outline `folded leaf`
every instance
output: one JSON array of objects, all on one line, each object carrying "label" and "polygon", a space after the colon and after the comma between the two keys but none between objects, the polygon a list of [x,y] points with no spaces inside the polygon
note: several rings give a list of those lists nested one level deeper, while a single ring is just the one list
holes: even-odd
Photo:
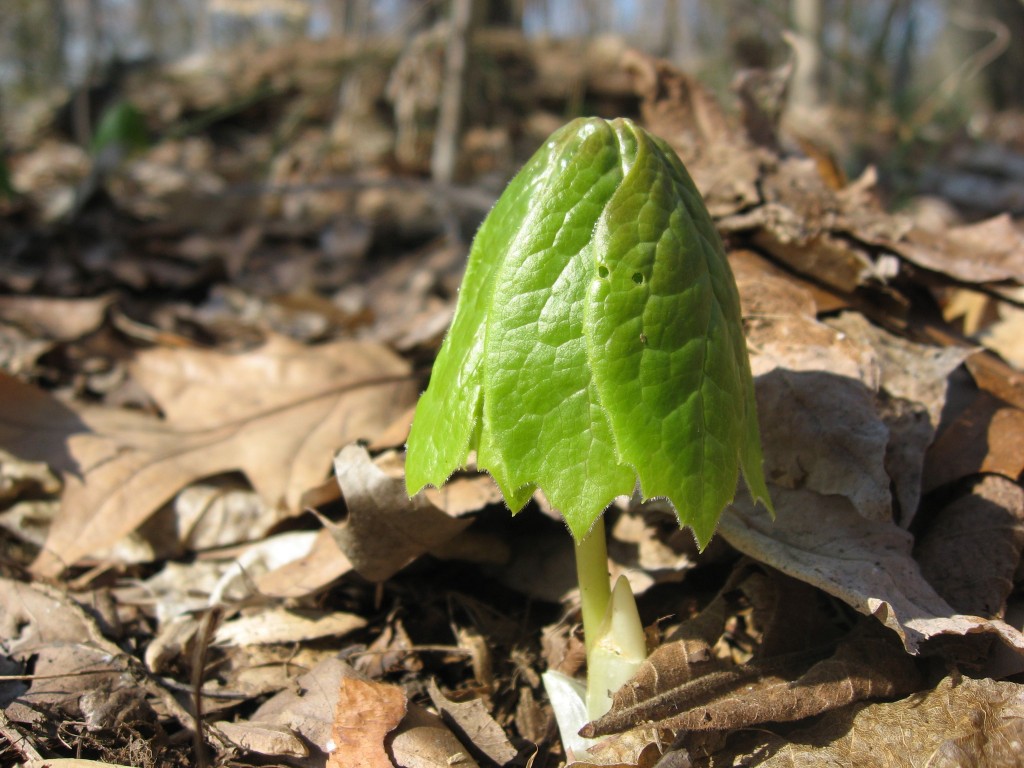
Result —
[{"label": "folded leaf", "polygon": [[763,477],[755,403],[735,283],[713,224],[683,165],[667,145],[627,120],[578,119],[556,132],[517,175],[482,226],[474,242],[451,330],[439,352],[430,385],[419,402],[408,445],[406,485],[411,494],[428,484],[439,486],[476,451],[478,466],[492,473],[514,513],[539,486],[579,541],[615,496],[631,494],[638,484],[644,498],[667,497],[703,546],[712,536],[721,510],[733,497],[741,468],[753,496],[770,504]]}]

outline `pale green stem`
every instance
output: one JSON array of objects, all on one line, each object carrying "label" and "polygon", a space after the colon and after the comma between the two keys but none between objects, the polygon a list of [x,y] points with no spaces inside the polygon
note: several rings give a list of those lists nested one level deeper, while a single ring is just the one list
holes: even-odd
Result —
[{"label": "pale green stem", "polygon": [[605,616],[611,595],[605,527],[603,517],[599,517],[597,521],[584,539],[575,544],[577,578],[580,590],[582,615],[585,642],[588,656],[598,635],[598,630]]}]

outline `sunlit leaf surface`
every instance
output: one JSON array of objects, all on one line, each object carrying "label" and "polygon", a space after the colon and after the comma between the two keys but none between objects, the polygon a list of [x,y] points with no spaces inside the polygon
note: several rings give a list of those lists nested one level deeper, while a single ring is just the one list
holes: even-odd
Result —
[{"label": "sunlit leaf surface", "polygon": [[637,483],[644,498],[667,497],[703,545],[712,537],[721,509],[732,499],[741,467],[752,494],[767,503],[753,393],[736,288],[717,233],[686,170],[668,145],[627,120],[578,119],[556,132],[517,175],[482,226],[473,245],[453,324],[438,356],[429,387],[419,402],[408,446],[407,483],[410,493],[428,484],[440,485],[476,451],[477,465],[493,475],[513,512],[521,508],[537,486],[563,515],[578,540],[616,496],[632,494]]}]

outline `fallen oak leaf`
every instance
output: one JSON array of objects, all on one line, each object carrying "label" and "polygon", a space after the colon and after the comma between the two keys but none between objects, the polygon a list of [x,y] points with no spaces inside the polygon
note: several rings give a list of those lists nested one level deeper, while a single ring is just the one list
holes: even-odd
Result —
[{"label": "fallen oak leaf", "polygon": [[81,473],[78,459],[69,451],[68,440],[71,436],[90,433],[91,428],[78,411],[43,390],[27,384],[8,374],[0,372],[0,447],[21,459],[46,463],[55,471],[66,473]]},{"label": "fallen oak leaf", "polygon": [[310,669],[294,678],[291,685],[275,694],[261,704],[251,716],[251,720],[236,720],[237,723],[256,722],[265,725],[285,727],[302,738],[309,747],[319,751],[321,759],[337,744],[333,739],[332,730],[335,719],[334,715],[344,678],[360,677],[354,669],[335,655],[330,655],[318,662]]},{"label": "fallen oak leaf", "polygon": [[54,451],[58,464],[77,468],[78,474],[66,473],[61,515],[53,523],[44,549],[31,568],[39,575],[55,576],[86,555],[110,545],[134,529],[185,486],[203,477],[241,470],[270,506],[295,511],[302,493],[326,475],[331,453],[340,443],[371,436],[386,425],[416,394],[408,365],[384,347],[366,343],[342,342],[311,348],[278,338],[259,349],[239,356],[198,350],[156,350],[142,355],[133,369],[167,415],[165,420],[118,409],[80,407],[51,426],[53,408],[31,412],[55,446],[66,445],[67,458]]},{"label": "fallen oak leaf", "polygon": [[140,354],[130,370],[157,402],[169,422],[187,431],[211,429],[226,423],[241,429],[254,420],[270,420],[275,430],[273,442],[286,445],[288,460],[279,467],[270,466],[259,453],[262,445],[251,443],[239,445],[252,459],[266,464],[249,479],[269,504],[285,502],[289,509],[297,509],[303,492],[323,481],[329,472],[331,455],[337,447],[358,438],[371,438],[384,429],[413,402],[417,387],[408,364],[383,345],[363,342],[343,341],[320,345],[303,345],[283,336],[271,336],[261,348],[239,355],[202,350],[157,349]]}]

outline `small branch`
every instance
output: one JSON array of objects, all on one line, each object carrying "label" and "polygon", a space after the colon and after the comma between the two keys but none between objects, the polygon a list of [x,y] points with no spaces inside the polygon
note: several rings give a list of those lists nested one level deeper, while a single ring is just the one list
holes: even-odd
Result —
[{"label": "small branch", "polygon": [[30,737],[19,730],[7,717],[4,712],[0,709],[0,736],[27,761],[43,761],[42,757],[35,747]]}]

